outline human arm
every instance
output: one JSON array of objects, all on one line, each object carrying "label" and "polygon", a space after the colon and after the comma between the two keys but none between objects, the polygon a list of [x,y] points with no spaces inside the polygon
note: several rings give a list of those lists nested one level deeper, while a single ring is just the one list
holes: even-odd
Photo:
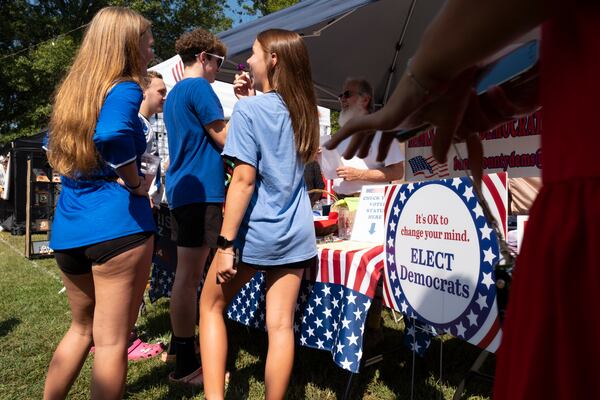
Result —
[{"label": "human arm", "polygon": [[132,82],[122,82],[111,89],[106,98],[97,121],[94,137],[94,143],[99,154],[106,165],[114,170],[118,177],[118,182],[134,194],[147,197],[147,189],[144,178],[138,174],[138,169],[136,161],[139,156],[139,151],[143,151],[136,144],[143,135],[141,124],[138,114],[139,105],[142,100],[142,92],[139,86]]},{"label": "human arm", "polygon": [[227,131],[229,124],[222,120],[216,120],[211,123],[206,125],[205,128],[212,140],[218,145],[220,149],[223,149],[226,139]]},{"label": "human arm", "polygon": [[[377,129],[411,128],[427,122],[431,123],[439,129],[434,144],[434,153],[438,159],[442,159],[456,131],[461,124],[470,100],[475,71],[467,68],[489,56],[520,35],[531,29],[544,20],[551,11],[543,0],[493,0],[482,2],[467,0],[450,0],[426,30],[421,43],[410,65],[411,76],[405,72],[387,104],[378,112],[351,120],[327,143],[327,148],[333,148],[346,138],[354,135],[344,155],[348,159],[362,147],[362,155],[365,148],[371,145],[371,138],[363,138],[361,132]],[[428,115],[428,120],[410,117],[426,105],[440,101],[444,105]],[[380,153],[393,134],[389,133],[380,145]],[[478,148],[477,144],[471,143],[471,148]]]},{"label": "human arm", "polygon": [[135,162],[131,162],[127,164],[119,167],[115,169],[115,171],[119,177],[118,182],[122,185],[134,195],[143,196],[148,196],[148,192],[147,187],[144,176],[138,175],[138,170],[137,166]]},{"label": "human arm", "polygon": [[[236,160],[232,179],[227,193],[225,210],[223,223],[220,234],[228,240],[232,240],[236,237],[241,223],[246,211],[254,190],[256,175],[256,170],[252,165]],[[236,273],[234,262],[234,258],[233,247],[226,249],[219,249],[217,253],[217,275],[219,283],[225,283],[234,277]]]},{"label": "human arm", "polygon": [[383,167],[370,169],[359,169],[348,166],[342,166],[337,168],[336,171],[339,177],[347,181],[357,181],[355,180],[366,181],[376,183],[380,183],[394,181],[402,178],[404,174],[404,165],[403,161]]}]

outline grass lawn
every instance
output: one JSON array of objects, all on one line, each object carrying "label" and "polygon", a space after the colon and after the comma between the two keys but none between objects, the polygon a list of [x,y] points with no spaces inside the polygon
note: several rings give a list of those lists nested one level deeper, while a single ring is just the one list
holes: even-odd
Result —
[{"label": "grass lawn", "polygon": [[[62,286],[54,259],[30,261],[23,257],[24,237],[16,237],[4,232],[0,232],[0,399],[41,399],[47,365],[55,347],[68,327],[70,319],[66,296],[60,293]],[[414,400],[452,399],[455,389],[479,353],[478,349],[468,343],[446,336],[436,339],[425,357],[417,358],[413,368],[413,354],[402,346],[403,324],[395,322],[391,313],[387,309],[384,313],[384,341],[374,349],[386,354],[382,362],[362,369],[360,374],[354,376],[351,392],[352,399],[411,399],[411,381],[414,381]],[[230,399],[264,399],[264,365],[266,346],[266,334],[229,322],[230,353],[227,367],[233,374],[226,395]],[[329,352],[297,347],[295,363],[287,399],[334,399],[343,397],[348,373],[335,365]],[[203,392],[169,385],[167,376],[171,368],[157,358],[129,364],[125,399],[204,399]],[[146,314],[138,320],[138,330],[146,341],[169,341],[168,299],[162,299],[154,304],[148,304]],[[91,356],[86,362],[70,393],[70,399],[89,399]],[[492,383],[483,380],[473,380],[468,383],[462,399],[491,399]],[[491,355],[483,366],[482,372],[493,374],[495,358]],[[440,375],[440,352],[442,370]]]}]

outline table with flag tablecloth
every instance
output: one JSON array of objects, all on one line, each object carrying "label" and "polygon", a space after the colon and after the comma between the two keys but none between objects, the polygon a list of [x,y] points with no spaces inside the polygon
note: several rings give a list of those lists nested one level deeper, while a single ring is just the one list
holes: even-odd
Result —
[{"label": "table with flag tablecloth", "polygon": [[[348,241],[324,244],[318,246],[319,263],[305,272],[296,307],[294,330],[299,345],[331,352],[334,362],[342,368],[355,373],[359,371],[362,352],[364,325],[378,281],[383,269],[384,255],[383,245]],[[230,304],[226,312],[229,319],[253,328],[265,330],[265,273],[258,272],[239,292]],[[162,250],[158,252],[163,258],[162,262],[155,257],[150,288],[150,298],[152,302],[161,296],[169,296],[173,278],[173,268],[168,269],[164,262],[164,256],[170,252]]]},{"label": "table with flag tablecloth", "polygon": [[[342,242],[319,245],[319,263],[312,268],[306,270],[297,302],[294,327],[297,341],[300,345],[331,352],[334,362],[342,368],[355,373],[359,371],[365,322],[383,266],[383,246],[356,242]],[[243,287],[230,304],[226,313],[230,319],[251,327],[265,330],[265,281],[263,272],[258,272],[247,285]]]}]

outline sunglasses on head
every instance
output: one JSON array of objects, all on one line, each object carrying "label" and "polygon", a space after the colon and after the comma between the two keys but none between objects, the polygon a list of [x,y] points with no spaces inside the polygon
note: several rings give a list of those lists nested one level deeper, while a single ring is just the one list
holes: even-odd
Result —
[{"label": "sunglasses on head", "polygon": [[[207,52],[203,52],[208,56],[213,57],[217,60],[217,69],[220,69],[224,63],[225,59],[225,56],[222,56],[215,54]],[[199,53],[195,55],[196,57],[202,53]]]},{"label": "sunglasses on head", "polygon": [[338,95],[338,99],[348,99],[359,93],[348,90],[347,90],[342,93]]}]

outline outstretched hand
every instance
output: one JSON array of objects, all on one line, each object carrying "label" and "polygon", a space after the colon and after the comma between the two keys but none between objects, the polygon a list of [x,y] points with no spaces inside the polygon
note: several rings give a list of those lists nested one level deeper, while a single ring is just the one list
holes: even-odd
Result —
[{"label": "outstretched hand", "polygon": [[379,147],[377,159],[384,160],[395,134],[389,131],[393,129],[408,129],[424,125],[430,125],[436,128],[436,134],[433,141],[432,150],[435,159],[440,162],[445,162],[452,142],[466,142],[470,168],[476,182],[479,184],[482,174],[483,149],[478,133],[512,120],[520,115],[532,112],[537,108],[538,102],[537,90],[538,84],[537,80],[533,80],[522,86],[511,88],[492,87],[479,97],[473,88],[477,69],[473,67],[464,71],[445,86],[443,90],[428,96],[424,95],[422,88],[417,88],[406,74],[401,79],[390,101],[379,112],[351,119],[324,145],[330,150],[347,138],[352,138],[343,157],[350,158],[355,155],[362,157],[366,156],[373,140],[373,130],[380,129],[384,131]]}]

